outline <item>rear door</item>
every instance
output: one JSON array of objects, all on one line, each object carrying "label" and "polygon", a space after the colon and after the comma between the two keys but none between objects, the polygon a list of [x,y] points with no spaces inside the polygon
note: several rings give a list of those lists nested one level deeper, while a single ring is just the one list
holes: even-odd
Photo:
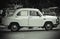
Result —
[{"label": "rear door", "polygon": [[16,14],[17,16],[16,17],[16,21],[18,21],[21,27],[22,26],[28,26],[28,11],[26,10],[22,10],[20,11]]}]

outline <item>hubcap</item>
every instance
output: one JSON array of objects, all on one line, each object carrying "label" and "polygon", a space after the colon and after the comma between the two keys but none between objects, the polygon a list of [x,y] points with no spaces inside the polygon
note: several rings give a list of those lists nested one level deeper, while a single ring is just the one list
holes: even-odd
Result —
[{"label": "hubcap", "polygon": [[46,28],[49,29],[51,29],[51,25],[49,24],[47,24]]},{"label": "hubcap", "polygon": [[17,26],[15,25],[13,25],[12,28],[13,31],[16,31],[17,30]]},{"label": "hubcap", "polygon": [[47,27],[50,27],[52,25],[48,24],[47,23]]}]

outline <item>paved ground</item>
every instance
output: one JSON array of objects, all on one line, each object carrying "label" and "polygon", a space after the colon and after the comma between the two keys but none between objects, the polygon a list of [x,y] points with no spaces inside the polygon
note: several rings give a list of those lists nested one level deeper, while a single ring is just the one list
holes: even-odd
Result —
[{"label": "paved ground", "polygon": [[60,36],[60,29],[55,29],[51,31],[38,30],[32,30],[20,31],[16,32],[4,31],[0,32],[0,39],[59,39],[60,38],[59,34]]},{"label": "paved ground", "polygon": [[55,28],[51,31],[45,31],[44,29],[40,28],[39,29],[35,28],[33,30],[25,28],[22,28],[20,31],[16,32],[12,32],[6,28],[0,29],[1,30],[3,31],[0,31],[0,39],[60,39],[60,35],[59,37],[60,33],[60,25],[56,28]]}]

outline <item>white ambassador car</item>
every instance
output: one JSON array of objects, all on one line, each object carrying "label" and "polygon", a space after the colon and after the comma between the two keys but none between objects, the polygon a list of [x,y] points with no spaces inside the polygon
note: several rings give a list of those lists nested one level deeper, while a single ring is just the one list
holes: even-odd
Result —
[{"label": "white ambassador car", "polygon": [[44,30],[51,30],[55,27],[57,27],[58,23],[59,20],[58,20],[57,16],[53,16],[43,15],[39,9],[27,8],[20,8],[22,9],[18,9],[13,12],[14,13],[7,14],[7,16],[5,16],[2,20],[2,24],[8,27],[8,29],[11,29],[11,31],[17,31],[22,28],[25,27],[30,28],[28,29],[33,29],[31,28],[36,27],[41,28],[39,27],[44,28],[46,29]]}]

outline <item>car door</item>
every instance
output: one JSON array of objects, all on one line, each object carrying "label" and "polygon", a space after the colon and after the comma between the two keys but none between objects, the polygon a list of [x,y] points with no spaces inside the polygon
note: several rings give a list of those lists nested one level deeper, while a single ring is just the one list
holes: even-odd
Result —
[{"label": "car door", "polygon": [[29,16],[30,14],[29,18],[29,26],[41,26],[43,22],[43,20],[41,16],[38,11],[30,11],[30,12]]},{"label": "car door", "polygon": [[28,11],[26,10],[22,10],[20,11],[16,14],[17,16],[16,17],[16,21],[18,21],[21,27],[22,26],[28,26]]}]

